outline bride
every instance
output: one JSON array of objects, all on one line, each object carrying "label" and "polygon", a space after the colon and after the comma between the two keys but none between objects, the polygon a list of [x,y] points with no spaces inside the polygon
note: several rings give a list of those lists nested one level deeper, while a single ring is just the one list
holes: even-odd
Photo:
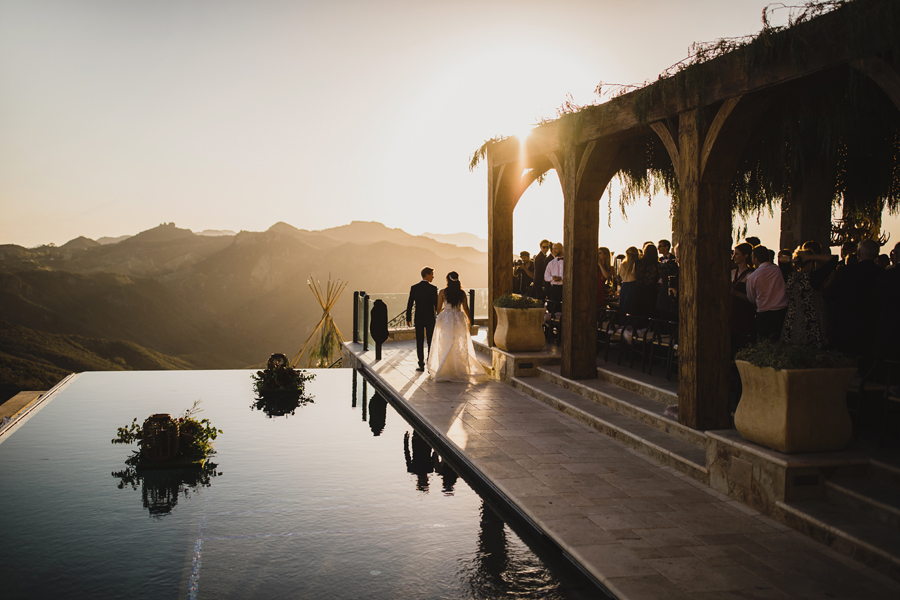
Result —
[{"label": "bride", "polygon": [[488,379],[484,368],[476,357],[470,334],[470,322],[466,306],[466,295],[460,284],[458,274],[454,271],[447,275],[447,286],[438,293],[437,309],[438,313],[427,362],[427,372],[436,381],[457,381],[480,382]]}]

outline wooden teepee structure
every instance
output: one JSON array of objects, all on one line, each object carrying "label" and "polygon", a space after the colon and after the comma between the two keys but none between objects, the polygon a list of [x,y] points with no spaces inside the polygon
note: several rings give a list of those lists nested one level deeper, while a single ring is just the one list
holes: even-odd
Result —
[{"label": "wooden teepee structure", "polygon": [[306,355],[306,367],[329,366],[332,362],[331,357],[335,349],[339,350],[345,339],[333,319],[331,313],[331,309],[336,303],[347,284],[338,280],[333,283],[329,277],[324,293],[320,283],[311,276],[308,284],[313,294],[323,309],[323,314],[318,324],[291,362],[291,367],[296,367]]}]

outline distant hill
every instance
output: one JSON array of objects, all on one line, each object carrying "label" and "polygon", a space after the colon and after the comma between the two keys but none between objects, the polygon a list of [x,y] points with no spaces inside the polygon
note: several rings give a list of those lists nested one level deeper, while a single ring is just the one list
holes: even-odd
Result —
[{"label": "distant hill", "polygon": [[482,252],[488,252],[488,240],[479,237],[471,233],[439,234],[425,232],[421,236],[434,239],[443,243],[451,244],[459,246],[466,246],[474,248]]},{"label": "distant hill", "polygon": [[195,367],[187,362],[142,347],[133,343],[50,333],[39,331],[4,321],[0,321],[0,401],[23,390],[47,390],[69,373],[89,371],[190,369]]},{"label": "distant hill", "polygon": [[87,238],[83,236],[76,237],[60,247],[66,249],[82,249],[94,247],[101,245],[99,243],[91,239]]},{"label": "distant hill", "polygon": [[208,229],[197,233],[197,235],[206,236],[213,236],[211,237],[220,236],[232,236],[236,235],[236,232],[229,230],[214,230]]},{"label": "distant hill", "polygon": [[129,235],[122,235],[124,236],[112,237],[106,237],[106,236],[99,238],[95,241],[102,245],[114,244],[123,241],[133,236]]},{"label": "distant hill", "polygon": [[[332,314],[345,336],[351,336],[352,291],[365,290],[371,294],[396,294],[390,308],[394,312],[426,264],[436,269],[436,284],[442,287],[447,271],[456,270],[465,288],[482,288],[487,286],[487,255],[471,247],[449,244],[422,236],[414,236],[378,223],[357,221],[341,227],[311,232],[279,221],[263,233],[244,231],[231,235],[199,235],[168,222],[110,244],[93,243],[87,238],[77,238],[63,247],[0,245],[0,319],[11,326],[45,334],[99,340],[122,340],[186,365],[172,368],[243,368],[261,365],[273,351],[295,355],[317,324],[323,312],[307,284],[311,277],[324,284],[330,278],[348,283]],[[73,362],[25,357],[5,349],[0,364],[13,364],[23,383],[57,377]],[[61,341],[35,337],[32,346],[39,346],[41,338],[57,347]],[[87,342],[79,341],[81,347],[94,351]]]}]

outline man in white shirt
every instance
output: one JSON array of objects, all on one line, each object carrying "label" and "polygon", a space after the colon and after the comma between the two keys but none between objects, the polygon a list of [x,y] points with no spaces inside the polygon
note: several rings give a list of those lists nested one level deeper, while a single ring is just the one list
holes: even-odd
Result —
[{"label": "man in white shirt", "polygon": [[548,304],[547,303],[548,311],[552,314],[561,311],[563,276],[563,246],[560,242],[552,245],[552,252],[555,258],[547,264],[544,275],[545,282],[545,290],[547,290]]},{"label": "man in white shirt", "polygon": [[746,278],[746,291],[748,300],[756,305],[757,309],[755,324],[758,339],[766,338],[776,341],[780,339],[788,304],[785,284],[781,269],[772,263],[770,251],[765,246],[757,245],[752,249],[752,259],[756,270]]}]

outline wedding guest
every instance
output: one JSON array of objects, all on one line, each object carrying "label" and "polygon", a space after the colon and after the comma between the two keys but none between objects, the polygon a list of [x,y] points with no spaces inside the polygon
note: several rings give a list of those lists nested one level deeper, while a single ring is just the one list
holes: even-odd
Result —
[{"label": "wedding guest", "polygon": [[551,243],[545,239],[540,242],[540,252],[534,256],[534,267],[533,282],[532,297],[543,301],[546,295],[544,275],[546,266],[552,256],[548,258],[548,253],[551,248]]},{"label": "wedding guest", "polygon": [[820,243],[813,241],[809,241],[796,251],[793,260],[796,270],[791,273],[786,286],[786,291],[789,303],[781,336],[781,341],[792,344],[822,348],[826,345],[827,323],[825,305],[821,292],[830,275],[837,268],[838,257],[823,252]]},{"label": "wedding guest", "polygon": [[878,321],[880,309],[880,299],[877,294],[878,281],[882,271],[874,262],[878,255],[879,247],[877,241],[865,240],[858,244],[857,256],[859,261],[855,264],[849,262],[837,271],[833,280],[821,293],[831,309],[831,319],[827,335],[831,346],[852,356],[861,357],[871,357],[876,325]]},{"label": "wedding guest", "polygon": [[657,298],[657,288],[659,277],[659,265],[657,248],[651,241],[644,245],[642,258],[636,263],[634,272],[635,280],[635,314],[652,318]]},{"label": "wedding guest", "polygon": [[780,270],[785,281],[785,283],[794,271],[793,261],[794,256],[790,249],[781,249],[777,255],[777,263]]},{"label": "wedding guest", "polygon": [[515,275],[519,279],[520,294],[530,294],[534,276],[534,264],[530,257],[530,253],[526,251],[522,251],[520,254],[520,259],[521,263],[517,266]]},{"label": "wedding guest", "polygon": [[761,244],[761,240],[757,237],[753,236],[749,236],[745,238],[745,242],[751,245],[751,247],[755,247]]},{"label": "wedding guest", "polygon": [[552,247],[552,251],[554,258],[547,265],[544,276],[545,286],[547,286],[548,310],[551,314],[561,312],[562,300],[563,278],[563,257],[564,249],[562,243],[555,243]]},{"label": "wedding guest", "polygon": [[613,276],[613,269],[611,263],[611,255],[609,249],[605,247],[598,247],[598,288],[597,305],[598,311],[606,306],[606,284]]},{"label": "wedding guest", "polygon": [[660,254],[659,265],[659,269],[660,277],[658,283],[658,294],[656,306],[656,310],[659,317],[664,320],[673,321],[677,320],[677,301],[674,296],[669,294],[670,285],[674,287],[677,282],[678,266],[674,256],[670,251],[671,245],[668,240],[663,239],[658,242],[658,249]]},{"label": "wedding guest", "polygon": [[755,269],[746,279],[747,289],[746,293],[747,297],[756,307],[755,329],[758,339],[768,338],[774,341],[780,338],[788,304],[787,300],[785,284],[779,268],[773,264],[770,250],[764,246],[758,245],[752,249],[752,258]]},{"label": "wedding guest", "polygon": [[732,356],[750,342],[754,336],[756,308],[753,303],[748,300],[746,290],[746,279],[753,272],[752,261],[752,247],[747,243],[742,243],[735,246],[732,257],[733,268],[731,272],[731,304],[730,308],[731,340],[731,346]]},{"label": "wedding guest", "polygon": [[857,250],[858,244],[855,242],[845,242],[841,247],[840,256],[841,254],[841,259],[839,263],[839,269],[850,264],[854,264],[858,262],[857,255]]},{"label": "wedding guest", "polygon": [[624,261],[620,264],[618,274],[620,282],[619,307],[621,312],[630,314],[635,312],[635,268],[639,258],[639,252],[637,248],[632,246],[627,249]]},{"label": "wedding guest", "polygon": [[900,242],[898,242],[890,253],[889,255],[891,262],[891,266],[887,267],[889,269],[896,269],[900,263]]}]

